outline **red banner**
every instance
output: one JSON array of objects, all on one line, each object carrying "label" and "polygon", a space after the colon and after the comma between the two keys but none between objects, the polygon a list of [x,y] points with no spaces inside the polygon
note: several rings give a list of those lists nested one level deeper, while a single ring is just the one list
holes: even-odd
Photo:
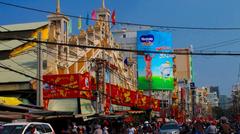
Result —
[{"label": "red banner", "polygon": [[89,73],[86,73],[82,74],[70,74],[52,75],[44,75],[43,78],[44,84],[43,89],[43,93],[44,99],[59,98],[77,98],[81,97],[82,98],[91,99],[92,95],[91,86],[91,81]]},{"label": "red banner", "polygon": [[152,98],[152,109],[155,111],[160,111],[160,100],[159,100]]},{"label": "red banner", "polygon": [[[46,99],[61,98],[82,98],[89,99],[93,100],[94,98],[92,91],[93,90],[95,90],[96,84],[96,83],[92,77],[90,77],[89,73],[86,73],[82,74],[71,74],[51,75],[47,75],[43,76],[44,84],[43,93],[45,101]],[[146,110],[151,108],[155,111],[159,111],[160,109],[160,100],[155,99],[145,95],[144,96],[142,92],[137,91],[133,91],[128,89],[122,88],[118,86],[107,83],[106,84],[106,102],[104,102],[105,113],[109,113],[110,105],[112,104],[121,105],[119,106],[137,107],[142,110]]]},{"label": "red banner", "polygon": [[137,95],[138,95],[137,99],[138,97],[137,103],[137,107],[143,110],[146,110],[151,108],[151,97],[145,95],[144,96],[142,92],[138,92]]}]

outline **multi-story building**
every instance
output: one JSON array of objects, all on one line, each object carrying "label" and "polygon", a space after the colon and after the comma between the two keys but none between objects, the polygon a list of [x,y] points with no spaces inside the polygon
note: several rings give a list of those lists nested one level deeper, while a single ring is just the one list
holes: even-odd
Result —
[{"label": "multi-story building", "polygon": [[[193,82],[192,66],[191,55],[184,54],[186,55],[175,55],[174,60],[175,70],[175,74],[174,76],[178,84],[177,84],[175,88],[178,90],[174,90],[177,92],[179,100],[178,101],[179,104],[181,104],[181,109],[185,109],[186,111],[186,115],[189,117],[191,117],[192,113],[192,93],[192,89],[190,89],[190,83]],[[179,53],[189,53],[192,51],[188,48],[180,48],[178,49],[174,49],[174,52]]]},{"label": "multi-story building", "polygon": [[217,86],[211,86],[209,88],[211,93],[212,92],[216,92],[217,94],[218,99],[220,96],[219,91],[219,87]]},{"label": "multi-story building", "polygon": [[232,99],[226,95],[220,95],[219,100],[219,104],[222,109],[226,110],[230,108],[233,104],[232,101]]},{"label": "multi-story building", "polygon": [[239,113],[240,109],[240,83],[239,82],[235,84],[232,89],[232,95],[231,93],[232,98],[232,102],[234,111],[235,113]]},{"label": "multi-story building", "polygon": [[219,105],[219,99],[217,93],[218,92],[211,92],[209,88],[208,89],[208,98],[207,96],[208,101],[211,105],[213,107],[218,107]]},{"label": "multi-story building", "polygon": [[195,107],[194,105],[195,111],[195,116],[208,116],[209,112],[207,111],[209,111],[209,107],[208,107],[209,105],[207,97],[208,97],[208,92],[206,88],[202,87],[203,88],[198,88],[194,91],[196,91],[195,94],[196,92],[195,97]]},{"label": "multi-story building", "polygon": [[[104,0],[102,5],[103,6],[96,11],[96,19],[98,20],[93,26],[89,26],[86,30],[81,30],[79,35],[69,35],[69,18],[61,13],[60,8],[60,2],[57,0],[57,9],[55,13],[48,16],[48,22],[39,23],[19,24],[1,26],[1,30],[0,37],[26,38],[30,39],[37,38],[39,32],[40,38],[39,39],[43,41],[55,42],[51,44],[41,44],[43,52],[43,75],[52,74],[78,74],[88,72],[92,72],[93,77],[95,77],[95,72],[94,68],[98,65],[93,59],[101,59],[98,61],[106,61],[103,65],[108,65],[108,69],[111,75],[111,83],[130,90],[136,90],[135,73],[135,66],[125,66],[123,54],[118,51],[107,51],[103,49],[88,48],[87,46],[93,47],[99,47],[120,48],[119,44],[115,42],[110,29],[110,25],[109,21],[111,16],[110,10],[105,7]],[[9,41],[1,41],[1,50],[10,50],[9,54],[5,60],[0,62],[5,66],[10,67],[22,71],[18,71],[24,73],[35,79],[37,70],[37,64],[36,43],[34,43],[18,40],[11,40]],[[0,77],[0,90],[5,92],[6,95],[14,95],[9,92],[13,92],[22,97],[23,94],[32,100],[36,98],[33,94],[35,95],[36,91],[37,80],[26,77],[18,73],[15,73],[9,70],[1,69],[0,75],[5,77]],[[72,111],[77,112],[80,101],[75,98],[69,98],[67,99],[48,99],[48,105],[50,110]],[[105,80],[104,72],[98,77],[101,81]],[[91,105],[91,100],[82,100],[86,104]],[[76,45],[75,47],[70,47],[66,45],[61,45],[61,43]],[[76,47],[82,45],[86,46],[85,48]],[[105,102],[99,102],[99,105],[103,105]],[[102,100],[107,99],[103,95]],[[101,90],[106,89],[103,86]],[[28,94],[29,91],[32,94]],[[7,58],[11,57],[11,59]]]}]

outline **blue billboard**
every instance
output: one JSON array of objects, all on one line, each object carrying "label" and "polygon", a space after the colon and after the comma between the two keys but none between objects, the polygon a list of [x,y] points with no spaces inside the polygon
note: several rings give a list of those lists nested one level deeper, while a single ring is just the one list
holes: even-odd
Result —
[{"label": "blue billboard", "polygon": [[[137,57],[138,69],[138,89],[143,90],[150,90],[148,89],[155,90],[173,90],[174,88],[173,67],[173,57],[171,54],[157,53],[151,53],[147,52],[143,54],[145,55],[138,55]],[[146,51],[151,51],[168,52],[172,52],[172,35],[169,33],[151,30],[149,31],[138,31],[137,34],[137,50]]]}]

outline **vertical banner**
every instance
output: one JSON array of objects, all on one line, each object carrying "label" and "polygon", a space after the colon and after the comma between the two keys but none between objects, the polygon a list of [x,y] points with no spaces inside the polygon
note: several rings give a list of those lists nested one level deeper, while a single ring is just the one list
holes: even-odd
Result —
[{"label": "vertical banner", "polygon": [[154,51],[163,52],[159,54],[153,53],[144,53],[144,55],[138,55],[137,59],[138,65],[138,89],[143,90],[150,90],[148,89],[157,90],[164,90],[171,91],[174,89],[173,68],[173,55],[168,53],[172,53],[172,37],[170,33],[168,33],[157,31],[138,31],[137,34],[137,50],[144,51]]}]

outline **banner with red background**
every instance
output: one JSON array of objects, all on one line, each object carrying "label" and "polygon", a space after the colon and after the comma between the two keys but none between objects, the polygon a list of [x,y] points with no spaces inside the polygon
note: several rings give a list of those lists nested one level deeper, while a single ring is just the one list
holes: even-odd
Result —
[{"label": "banner with red background", "polygon": [[43,78],[43,95],[44,99],[61,98],[82,98],[91,99],[92,97],[92,91],[91,86],[92,84],[91,79],[89,73],[85,73],[83,74],[72,74],[44,75]]},{"label": "banner with red background", "polygon": [[[44,84],[43,91],[43,95],[45,100],[57,98],[83,98],[93,100],[94,98],[93,93],[92,95],[92,90],[95,90],[96,84],[94,81],[95,80],[91,77],[90,77],[89,73],[86,73],[82,74],[71,74],[49,75],[44,75],[43,78]],[[106,112],[108,112],[110,108],[110,105],[113,104],[124,106],[133,107],[137,107],[142,110],[146,110],[150,108],[151,108],[155,111],[160,111],[160,100],[155,99],[145,95],[143,95],[143,93],[139,91],[134,91],[127,89],[119,87],[119,86],[106,83],[106,95],[107,93],[105,105],[104,107]]]}]

